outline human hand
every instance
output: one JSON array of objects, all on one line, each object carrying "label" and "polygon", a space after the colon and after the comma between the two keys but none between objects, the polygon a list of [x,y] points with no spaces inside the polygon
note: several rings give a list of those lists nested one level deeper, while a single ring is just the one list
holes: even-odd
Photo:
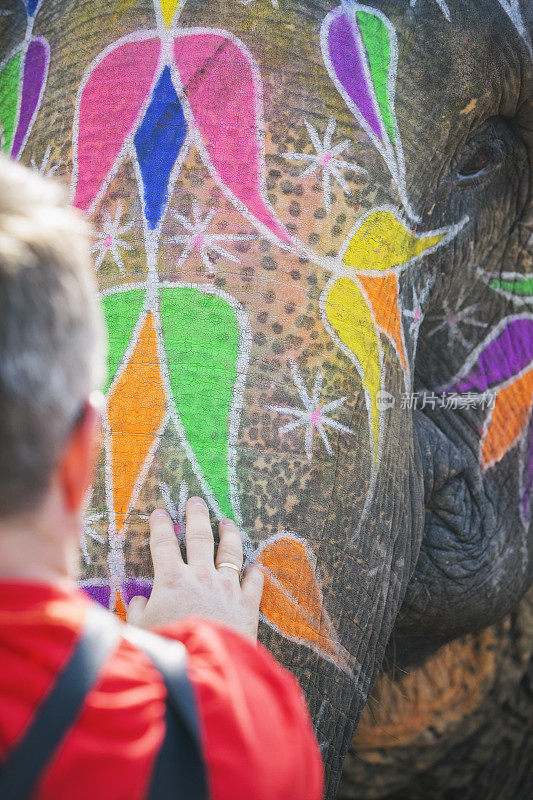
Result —
[{"label": "human hand", "polygon": [[[237,527],[232,520],[224,520],[218,525],[220,540],[215,563],[214,554],[214,541],[207,505],[201,498],[193,497],[186,503],[186,522],[185,535],[187,563],[183,560],[171,518],[164,509],[156,509],[150,516],[150,546],[154,569],[154,583],[150,598],[133,597],[128,607],[127,621],[144,629],[176,621],[190,615],[200,616],[220,622],[254,639],[257,635],[259,609],[263,588],[263,573],[257,565],[248,565],[241,583],[239,574],[243,563],[242,541]],[[222,564],[233,564],[239,571]]]}]

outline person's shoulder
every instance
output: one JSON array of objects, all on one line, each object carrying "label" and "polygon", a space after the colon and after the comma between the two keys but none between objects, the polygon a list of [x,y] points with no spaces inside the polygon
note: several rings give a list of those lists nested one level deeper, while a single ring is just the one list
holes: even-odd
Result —
[{"label": "person's shoulder", "polygon": [[188,618],[178,623],[158,629],[160,633],[183,642],[188,652],[188,673],[195,692],[204,753],[213,800],[225,800],[235,796],[235,788],[239,786],[239,795],[257,800],[279,800],[289,797],[293,800],[319,800],[323,791],[322,761],[302,690],[295,677],[280,665],[265,647],[220,624],[197,618]]}]

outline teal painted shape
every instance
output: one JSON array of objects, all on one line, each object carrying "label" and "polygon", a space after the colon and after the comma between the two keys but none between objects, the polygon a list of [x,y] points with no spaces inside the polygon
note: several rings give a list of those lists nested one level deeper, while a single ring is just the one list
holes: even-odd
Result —
[{"label": "teal painted shape", "polygon": [[230,425],[230,415],[237,376],[240,330],[235,310],[226,300],[215,294],[206,294],[196,288],[160,289],[162,330],[172,394],[186,437],[199,465],[200,469],[224,516],[234,516],[231,500],[228,464]]},{"label": "teal painted shape", "polygon": [[132,333],[141,312],[145,296],[145,289],[135,289],[115,293],[102,299],[104,316],[108,333],[108,346],[107,375],[104,390],[106,394],[108,391],[118,367],[130,342]]}]

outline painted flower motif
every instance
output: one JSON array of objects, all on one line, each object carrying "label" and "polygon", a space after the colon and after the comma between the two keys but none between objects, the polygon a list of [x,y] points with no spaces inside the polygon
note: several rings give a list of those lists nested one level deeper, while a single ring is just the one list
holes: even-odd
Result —
[{"label": "painted flower motif", "polygon": [[120,237],[129,231],[133,225],[133,221],[122,224],[122,213],[123,209],[122,205],[119,201],[116,206],[113,218],[106,208],[103,212],[103,218],[102,231],[95,232],[94,236],[99,240],[92,246],[90,251],[96,253],[95,270],[99,270],[106,256],[110,255],[113,259],[121,274],[124,274],[124,267],[121,250],[131,250],[133,246]]},{"label": "painted flower motif", "polygon": [[479,303],[464,306],[466,288],[463,287],[453,305],[445,298],[443,302],[442,314],[434,314],[427,321],[433,325],[428,331],[428,336],[434,336],[443,332],[447,339],[448,345],[453,346],[457,340],[463,347],[469,349],[472,345],[466,335],[467,328],[485,328],[486,324],[474,316],[479,307]]},{"label": "painted flower motif", "polygon": [[173,215],[180,223],[187,233],[169,237],[168,241],[181,244],[183,248],[175,269],[180,269],[192,253],[197,253],[205,268],[206,274],[210,275],[216,272],[213,255],[225,258],[234,263],[240,263],[237,256],[222,246],[222,242],[239,242],[252,241],[256,239],[256,235],[250,234],[215,233],[209,230],[212,221],[216,213],[216,209],[212,208],[203,214],[198,203],[193,202],[192,213],[192,220],[174,210]]},{"label": "painted flower motif", "polygon": [[483,468],[487,470],[499,463],[508,452],[517,445],[521,447],[520,488],[520,510],[524,525],[527,530],[532,518],[533,485],[533,318],[530,314],[519,314],[504,318],[473,352],[458,375],[441,390],[462,393],[471,392],[481,394],[494,391],[495,400],[485,425],[480,444],[480,457]]},{"label": "painted flower motif", "polygon": [[142,200],[147,231],[159,231],[172,188],[188,151],[193,143],[216,182],[233,205],[262,233],[280,245],[291,246],[291,236],[275,215],[267,199],[263,179],[264,172],[262,90],[258,67],[243,43],[228,32],[206,28],[183,29],[172,27],[171,35],[167,29],[172,23],[178,4],[164,3],[155,6],[159,24],[156,30],[136,32],[113,43],[96,57],[84,75],[77,100],[74,127],[74,159],[72,198],[75,205],[90,214],[99,202],[120,162],[129,154],[133,160]]},{"label": "painted flower motif", "polygon": [[383,158],[397,187],[405,212],[412,221],[420,222],[407,197],[404,155],[396,119],[394,101],[398,59],[398,47],[396,33],[389,19],[377,9],[348,0],[339,7],[330,11],[323,21],[321,29],[321,43],[323,59],[331,79],[346,104]]},{"label": "painted flower motif", "polygon": [[265,406],[270,410],[297,418],[295,420],[284,425],[279,428],[279,433],[286,433],[301,427],[305,428],[304,442],[307,459],[312,461],[312,447],[314,434],[318,432],[329,455],[333,452],[327,435],[326,428],[350,434],[356,433],[345,425],[332,418],[330,414],[344,404],[346,397],[338,398],[324,405],[320,403],[323,381],[323,373],[320,369],[316,375],[311,396],[309,394],[294,359],[290,359],[290,370],[303,407],[299,408],[271,405]]},{"label": "painted flower motif", "polygon": [[308,166],[298,177],[304,178],[316,172],[322,172],[322,185],[326,212],[331,212],[331,183],[333,179],[339,184],[346,195],[351,195],[351,191],[340,170],[346,170],[366,174],[366,170],[355,164],[342,160],[341,156],[343,152],[350,143],[348,138],[332,146],[332,140],[336,125],[335,119],[331,117],[326,128],[323,143],[320,139],[317,129],[306,120],[304,122],[315,151],[315,154],[301,153],[282,153],[283,157],[290,160],[308,162]]},{"label": "painted flower motif", "polygon": [[370,212],[359,220],[347,239],[340,253],[341,263],[321,295],[320,306],[324,324],[337,345],[354,364],[361,378],[367,408],[373,468],[377,469],[380,451],[381,414],[378,402],[379,393],[384,389],[383,356],[379,333],[385,334],[393,346],[403,369],[407,388],[411,385],[399,301],[398,275],[403,269],[426,254],[434,251],[453,239],[464,225],[465,221],[451,227],[418,235],[406,226],[393,208],[381,207]]}]

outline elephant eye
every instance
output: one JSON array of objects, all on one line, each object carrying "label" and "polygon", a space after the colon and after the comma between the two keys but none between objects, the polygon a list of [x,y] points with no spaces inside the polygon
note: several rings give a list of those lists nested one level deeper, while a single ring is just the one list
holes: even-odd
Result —
[{"label": "elephant eye", "polygon": [[458,167],[458,178],[470,178],[478,176],[481,173],[491,164],[491,155],[487,147],[482,149],[463,160]]},{"label": "elephant eye", "polygon": [[499,118],[491,118],[478,128],[464,144],[461,151],[456,157],[455,163],[456,175],[460,182],[469,182],[482,177],[501,165],[504,160],[507,149],[508,129],[503,120]]}]

